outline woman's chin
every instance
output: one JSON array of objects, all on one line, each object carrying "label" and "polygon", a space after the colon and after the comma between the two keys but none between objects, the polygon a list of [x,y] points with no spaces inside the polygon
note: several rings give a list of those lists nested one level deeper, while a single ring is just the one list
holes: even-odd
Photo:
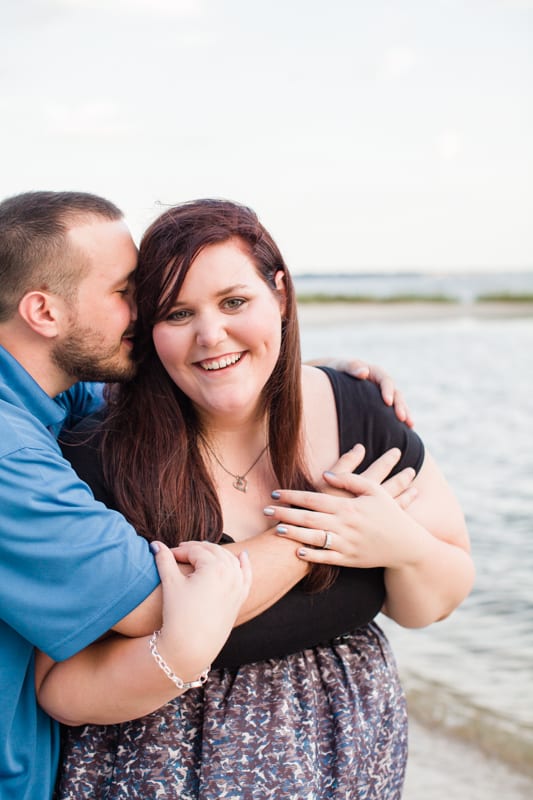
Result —
[{"label": "woman's chin", "polygon": [[221,419],[226,418],[230,419],[234,422],[239,419],[248,419],[256,414],[259,404],[260,397],[255,398],[250,402],[243,402],[243,397],[237,397],[233,398],[225,398],[216,402],[204,403],[194,403],[195,407],[199,415],[206,420],[213,419]]}]

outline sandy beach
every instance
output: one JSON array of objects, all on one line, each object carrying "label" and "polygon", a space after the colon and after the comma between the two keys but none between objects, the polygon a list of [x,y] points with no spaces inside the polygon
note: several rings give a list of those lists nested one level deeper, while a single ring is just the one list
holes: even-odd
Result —
[{"label": "sandy beach", "polygon": [[386,319],[411,320],[432,320],[455,318],[500,318],[533,317],[533,303],[529,302],[438,303],[422,302],[399,303],[379,302],[369,302],[353,303],[334,302],[312,303],[300,302],[298,309],[301,324],[326,324],[333,321],[337,323],[342,322]]},{"label": "sandy beach", "polygon": [[428,729],[411,717],[409,738],[410,748],[406,781],[403,800],[530,800],[533,796],[533,778],[517,772],[504,763],[489,757],[476,748],[437,731]]}]

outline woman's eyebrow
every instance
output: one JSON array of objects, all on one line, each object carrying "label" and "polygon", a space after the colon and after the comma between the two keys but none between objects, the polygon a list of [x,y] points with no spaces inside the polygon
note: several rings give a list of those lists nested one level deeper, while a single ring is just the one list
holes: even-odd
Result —
[{"label": "woman's eyebrow", "polygon": [[238,283],[239,284],[234,284],[224,288],[219,291],[215,293],[215,296],[222,296],[236,291],[246,289],[248,288],[246,284]]},{"label": "woman's eyebrow", "polygon": [[[214,295],[216,297],[222,297],[240,290],[245,290],[249,288],[248,285],[241,283],[237,283],[221,289],[215,292]],[[188,304],[187,298],[182,299],[176,299],[173,305],[175,306]]]}]

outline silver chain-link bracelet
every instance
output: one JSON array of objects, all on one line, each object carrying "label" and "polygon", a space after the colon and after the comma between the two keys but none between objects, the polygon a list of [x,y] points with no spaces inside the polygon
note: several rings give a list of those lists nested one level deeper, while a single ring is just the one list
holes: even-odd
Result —
[{"label": "silver chain-link bracelet", "polygon": [[197,679],[188,682],[184,681],[178,676],[172,670],[162,657],[157,648],[156,641],[162,630],[158,630],[153,633],[149,641],[149,645],[150,651],[157,664],[165,674],[176,686],[179,690],[186,690],[201,687],[207,680],[211,665],[206,668]]}]

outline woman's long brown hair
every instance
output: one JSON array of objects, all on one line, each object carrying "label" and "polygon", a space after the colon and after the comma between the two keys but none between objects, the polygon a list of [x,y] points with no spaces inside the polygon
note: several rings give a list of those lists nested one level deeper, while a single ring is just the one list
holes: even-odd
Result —
[{"label": "woman's long brown hair", "polygon": [[[137,308],[136,355],[139,367],[136,377],[128,382],[110,387],[107,392],[109,412],[104,425],[101,446],[105,480],[113,493],[118,507],[141,535],[149,540],[160,539],[170,546],[192,539],[219,541],[222,535],[222,513],[216,490],[201,457],[199,445],[200,428],[198,417],[190,400],[173,382],[159,360],[152,341],[152,327],[169,313],[193,261],[202,249],[210,245],[237,238],[253,261],[261,278],[277,294],[274,277],[279,270],[284,271],[286,296],[279,358],[262,394],[262,407],[268,421],[269,453],[279,486],[308,490],[313,488],[302,458],[301,426],[302,412],[300,344],[294,286],[278,247],[252,210],[244,206],[224,200],[198,200],[173,207],[163,213],[147,230],[140,245],[139,261],[135,276]],[[337,570],[331,567],[314,567],[307,584],[311,590],[325,589],[334,580]]]}]

